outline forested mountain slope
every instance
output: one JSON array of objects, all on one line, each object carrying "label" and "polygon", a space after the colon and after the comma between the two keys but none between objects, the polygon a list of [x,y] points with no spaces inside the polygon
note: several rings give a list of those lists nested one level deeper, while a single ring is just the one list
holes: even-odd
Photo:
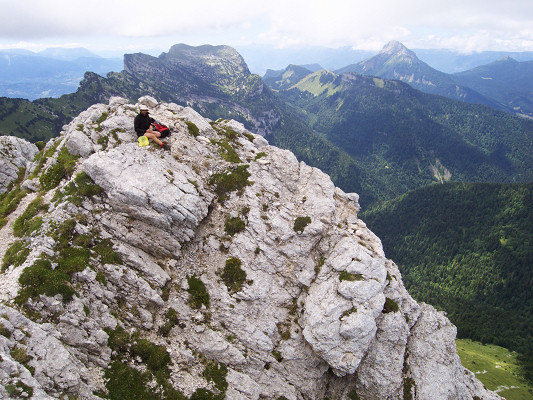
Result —
[{"label": "forested mountain slope", "polygon": [[495,99],[501,103],[509,105],[515,112],[526,116],[533,117],[533,61],[518,62],[509,56],[491,63],[453,75],[456,82],[470,87],[480,93]]},{"label": "forested mountain slope", "polygon": [[533,240],[533,183],[521,184],[494,184],[448,183],[443,185],[434,185],[416,190],[365,212],[362,218],[381,239],[387,255],[397,261],[406,285],[417,300],[429,302],[447,311],[449,317],[458,327],[458,335],[485,342],[492,342],[523,353],[527,356],[529,379],[533,377]]},{"label": "forested mountain slope", "polygon": [[323,70],[307,76],[288,90],[279,90],[278,95],[286,104],[290,104],[295,114],[312,129],[342,150],[348,153],[362,172],[359,179],[363,204],[395,197],[410,190],[432,183],[449,181],[504,182],[527,181],[533,177],[533,122],[518,118],[485,106],[469,104],[423,93],[399,81],[391,81],[350,73],[340,75]]}]

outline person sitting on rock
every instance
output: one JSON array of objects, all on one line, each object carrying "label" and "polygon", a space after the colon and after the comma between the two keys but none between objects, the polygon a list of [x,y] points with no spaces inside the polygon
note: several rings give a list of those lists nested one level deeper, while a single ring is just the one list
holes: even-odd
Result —
[{"label": "person sitting on rock", "polygon": [[169,145],[161,141],[160,138],[164,138],[166,136],[157,131],[152,129],[152,124],[156,121],[149,116],[149,111],[147,106],[141,104],[139,114],[135,117],[134,122],[134,128],[136,132],[138,137],[143,136],[143,135],[152,140],[166,150],[170,149]]}]

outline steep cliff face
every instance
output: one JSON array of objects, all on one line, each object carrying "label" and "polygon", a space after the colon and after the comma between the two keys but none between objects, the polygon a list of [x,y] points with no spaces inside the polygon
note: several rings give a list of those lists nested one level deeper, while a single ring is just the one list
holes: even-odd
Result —
[{"label": "steep cliff face", "polygon": [[270,134],[280,117],[274,106],[270,94],[265,91],[260,76],[251,74],[241,55],[234,49],[228,46],[215,46],[207,45],[194,47],[183,44],[178,44],[171,47],[168,52],[155,57],[139,53],[125,55],[124,62],[125,73],[113,76],[119,84],[114,84],[115,89],[120,86],[120,81],[126,82],[132,78],[141,82],[148,94],[152,93],[156,97],[191,106],[209,116],[229,115],[246,123],[256,132],[264,136]]},{"label": "steep cliff face", "polygon": [[455,350],[455,327],[431,306],[414,302],[405,289],[396,265],[385,257],[379,240],[358,217],[358,196],[337,189],[327,175],[298,161],[291,152],[269,146],[263,137],[247,132],[239,122],[225,120],[209,121],[193,110],[143,97],[138,102],[150,106],[153,117],[171,126],[170,152],[153,147],[138,147],[131,123],[139,107],[119,98],[89,108],[66,126],[60,137],[48,143],[41,160],[28,168],[25,187],[36,190],[19,207],[17,219],[11,218],[1,231],[11,245],[6,251],[0,282],[2,293],[0,308],[0,395],[12,393],[45,400],[70,393],[84,399],[108,398],[215,399],[324,399],[473,399],[499,399],[462,367]]}]

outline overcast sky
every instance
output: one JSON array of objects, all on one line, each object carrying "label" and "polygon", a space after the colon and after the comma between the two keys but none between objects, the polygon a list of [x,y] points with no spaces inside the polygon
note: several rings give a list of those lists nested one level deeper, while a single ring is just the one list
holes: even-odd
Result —
[{"label": "overcast sky", "polygon": [[410,48],[447,48],[466,52],[488,50],[533,51],[533,0],[260,0],[82,0],[1,0],[0,48],[24,48],[36,51],[57,46],[84,47],[100,55],[121,54],[141,51],[156,55],[177,43],[242,46],[252,44],[271,45],[281,47],[317,45],[331,47],[351,46],[356,49],[379,50],[390,40],[398,40]]}]

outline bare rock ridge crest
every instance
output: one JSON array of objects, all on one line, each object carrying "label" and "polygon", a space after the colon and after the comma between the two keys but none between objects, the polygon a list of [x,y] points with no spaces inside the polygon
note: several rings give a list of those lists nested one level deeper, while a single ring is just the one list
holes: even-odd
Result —
[{"label": "bare rock ridge crest", "polygon": [[[10,219],[0,231],[10,248],[1,249],[4,262],[0,278],[0,398],[15,393],[34,399],[50,399],[72,394],[81,399],[118,398],[128,390],[154,398],[257,399],[500,399],[497,394],[487,391],[472,373],[462,367],[455,346],[456,328],[430,305],[416,303],[405,289],[397,266],[385,257],[380,241],[358,217],[358,196],[336,188],[326,174],[297,160],[292,153],[269,145],[263,137],[246,131],[242,124],[229,120],[209,121],[190,108],[142,96],[136,105],[116,96],[106,104],[93,105],[64,127],[60,136],[48,142],[39,159],[33,159],[38,149],[6,138],[15,150],[0,154],[1,162],[23,168],[22,186],[36,199]],[[132,123],[141,103],[150,107],[152,116],[171,127],[170,152],[152,146],[138,147]],[[24,208],[30,201],[21,201],[19,207]]]}]

